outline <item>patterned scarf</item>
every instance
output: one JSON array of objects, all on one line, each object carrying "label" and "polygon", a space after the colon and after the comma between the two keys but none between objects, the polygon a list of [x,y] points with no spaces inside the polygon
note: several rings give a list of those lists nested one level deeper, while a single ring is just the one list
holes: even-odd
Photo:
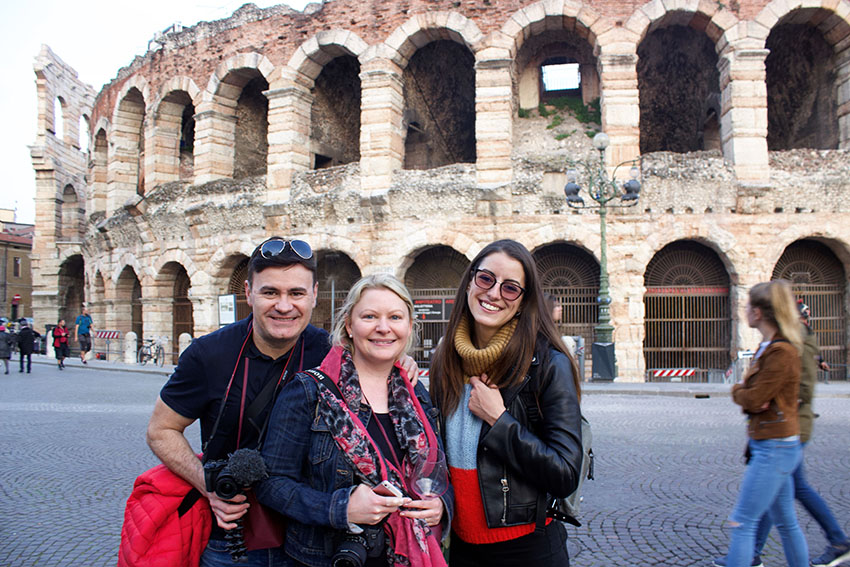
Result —
[{"label": "patterned scarf", "polygon": [[500,328],[491,339],[485,348],[479,349],[474,345],[471,339],[468,318],[462,318],[455,333],[454,344],[458,354],[462,360],[462,366],[464,374],[464,381],[468,383],[470,376],[478,376],[489,371],[501,355],[503,350],[512,337],[518,323],[518,319],[512,319]]},{"label": "patterned scarf", "polygon": [[[439,450],[437,440],[411,384],[398,365],[394,367],[389,377],[388,407],[395,435],[401,448],[406,452],[401,471],[383,457],[378,447],[357,415],[361,408],[362,392],[350,352],[335,346],[323,361],[320,368],[337,386],[344,399],[340,400],[334,392],[317,381],[319,398],[323,403],[319,404],[318,413],[325,421],[339,449],[352,466],[360,480],[370,486],[374,486],[387,479],[411,495],[410,476],[416,464]],[[394,512],[388,517],[384,529],[388,536],[387,558],[390,565],[409,565],[413,567],[445,567],[446,563],[441,552],[439,539],[423,521],[405,518]]]}]

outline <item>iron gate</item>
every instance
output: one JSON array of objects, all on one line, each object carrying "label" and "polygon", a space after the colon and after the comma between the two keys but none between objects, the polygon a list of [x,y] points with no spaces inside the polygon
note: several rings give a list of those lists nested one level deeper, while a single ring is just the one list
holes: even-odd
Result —
[{"label": "iron gate", "polygon": [[842,287],[837,285],[793,284],[792,289],[795,296],[809,306],[811,311],[810,326],[816,335],[820,349],[820,353],[830,366],[830,372],[818,371],[819,378],[827,380],[848,380],[846,346],[847,342],[846,321]]},{"label": "iron gate", "polygon": [[[644,354],[647,369],[678,368],[697,368],[697,372],[692,376],[681,378],[686,381],[705,382],[709,370],[727,369],[730,363],[731,323],[728,287],[679,286],[647,288],[645,299],[645,314],[646,335],[644,343]],[[669,380],[669,378],[656,378],[648,371],[648,381]]]}]

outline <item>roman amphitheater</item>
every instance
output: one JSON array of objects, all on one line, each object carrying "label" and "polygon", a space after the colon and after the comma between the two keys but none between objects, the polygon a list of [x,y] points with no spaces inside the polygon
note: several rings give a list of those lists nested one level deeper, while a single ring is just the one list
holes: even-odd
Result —
[{"label": "roman amphitheater", "polygon": [[[850,240],[850,2],[846,0],[671,0],[633,1],[519,0],[333,0],[297,11],[283,5],[262,9],[248,3],[227,19],[153,32],[147,53],[137,57],[98,92],[80,81],[72,68],[45,45],[35,59],[39,130],[30,152],[37,182],[33,304],[36,327],[75,316],[85,301],[99,329],[169,339],[169,351],[225,322],[232,301],[239,317],[247,313],[241,293],[247,259],[256,244],[272,234],[308,240],[318,253],[321,292],[313,323],[328,326],[341,295],[359,275],[390,270],[414,290],[423,324],[422,365],[441,334],[459,276],[482,246],[497,238],[515,238],[533,250],[546,286],[563,303],[562,331],[594,342],[604,234],[596,209],[570,209],[563,193],[568,170],[599,160],[590,138],[600,130],[608,134],[604,176],[625,181],[634,159],[642,190],[638,201],[611,200],[605,227],[618,381],[654,380],[656,369],[694,368],[693,380],[716,380],[758,337],[745,325],[746,292],[754,283],[784,276],[812,308],[815,328],[834,379],[847,379]],[[585,175],[578,175],[584,201],[591,206]]]}]

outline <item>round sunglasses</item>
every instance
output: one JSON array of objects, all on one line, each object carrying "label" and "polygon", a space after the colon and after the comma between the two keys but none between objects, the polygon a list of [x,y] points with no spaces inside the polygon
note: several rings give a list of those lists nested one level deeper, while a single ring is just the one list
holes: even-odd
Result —
[{"label": "round sunglasses", "polygon": [[517,299],[523,294],[525,290],[515,282],[509,280],[500,282],[496,279],[495,275],[488,271],[483,269],[475,269],[473,276],[473,280],[476,286],[484,290],[490,290],[498,283],[500,283],[500,291],[501,297],[507,301],[512,301]]}]

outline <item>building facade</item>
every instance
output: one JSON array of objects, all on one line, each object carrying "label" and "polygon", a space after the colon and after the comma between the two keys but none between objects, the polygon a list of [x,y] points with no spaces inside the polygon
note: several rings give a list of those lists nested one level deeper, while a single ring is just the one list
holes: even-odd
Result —
[{"label": "building facade", "polygon": [[[240,293],[248,256],[256,244],[270,235],[304,238],[318,251],[322,294],[313,322],[328,325],[339,296],[359,275],[387,270],[404,279],[420,303],[423,326],[422,362],[439,338],[460,275],[480,248],[496,238],[516,238],[534,252],[546,285],[564,305],[562,331],[592,341],[597,318],[601,229],[597,214],[567,208],[562,187],[575,160],[596,160],[590,137],[601,129],[611,137],[605,160],[608,175],[619,179],[622,162],[637,162],[643,189],[637,206],[608,212],[607,251],[618,374],[622,380],[645,380],[658,368],[696,367],[698,379],[717,379],[743,349],[756,345],[758,337],[742,323],[747,290],[756,282],[787,277],[812,309],[824,353],[835,369],[832,378],[846,378],[850,226],[850,4],[847,0],[710,2],[697,0],[633,2],[419,0],[404,2],[342,0],[308,6],[302,13],[281,5],[263,10],[247,4],[225,20],[157,32],[150,48],[97,94],[45,45],[35,62],[39,102],[39,132],[31,150],[37,183],[33,307],[37,322],[52,321],[88,302],[98,327],[147,336],[201,335],[219,326],[218,296]],[[564,87],[548,80],[554,69],[567,69],[577,79]]]}]

